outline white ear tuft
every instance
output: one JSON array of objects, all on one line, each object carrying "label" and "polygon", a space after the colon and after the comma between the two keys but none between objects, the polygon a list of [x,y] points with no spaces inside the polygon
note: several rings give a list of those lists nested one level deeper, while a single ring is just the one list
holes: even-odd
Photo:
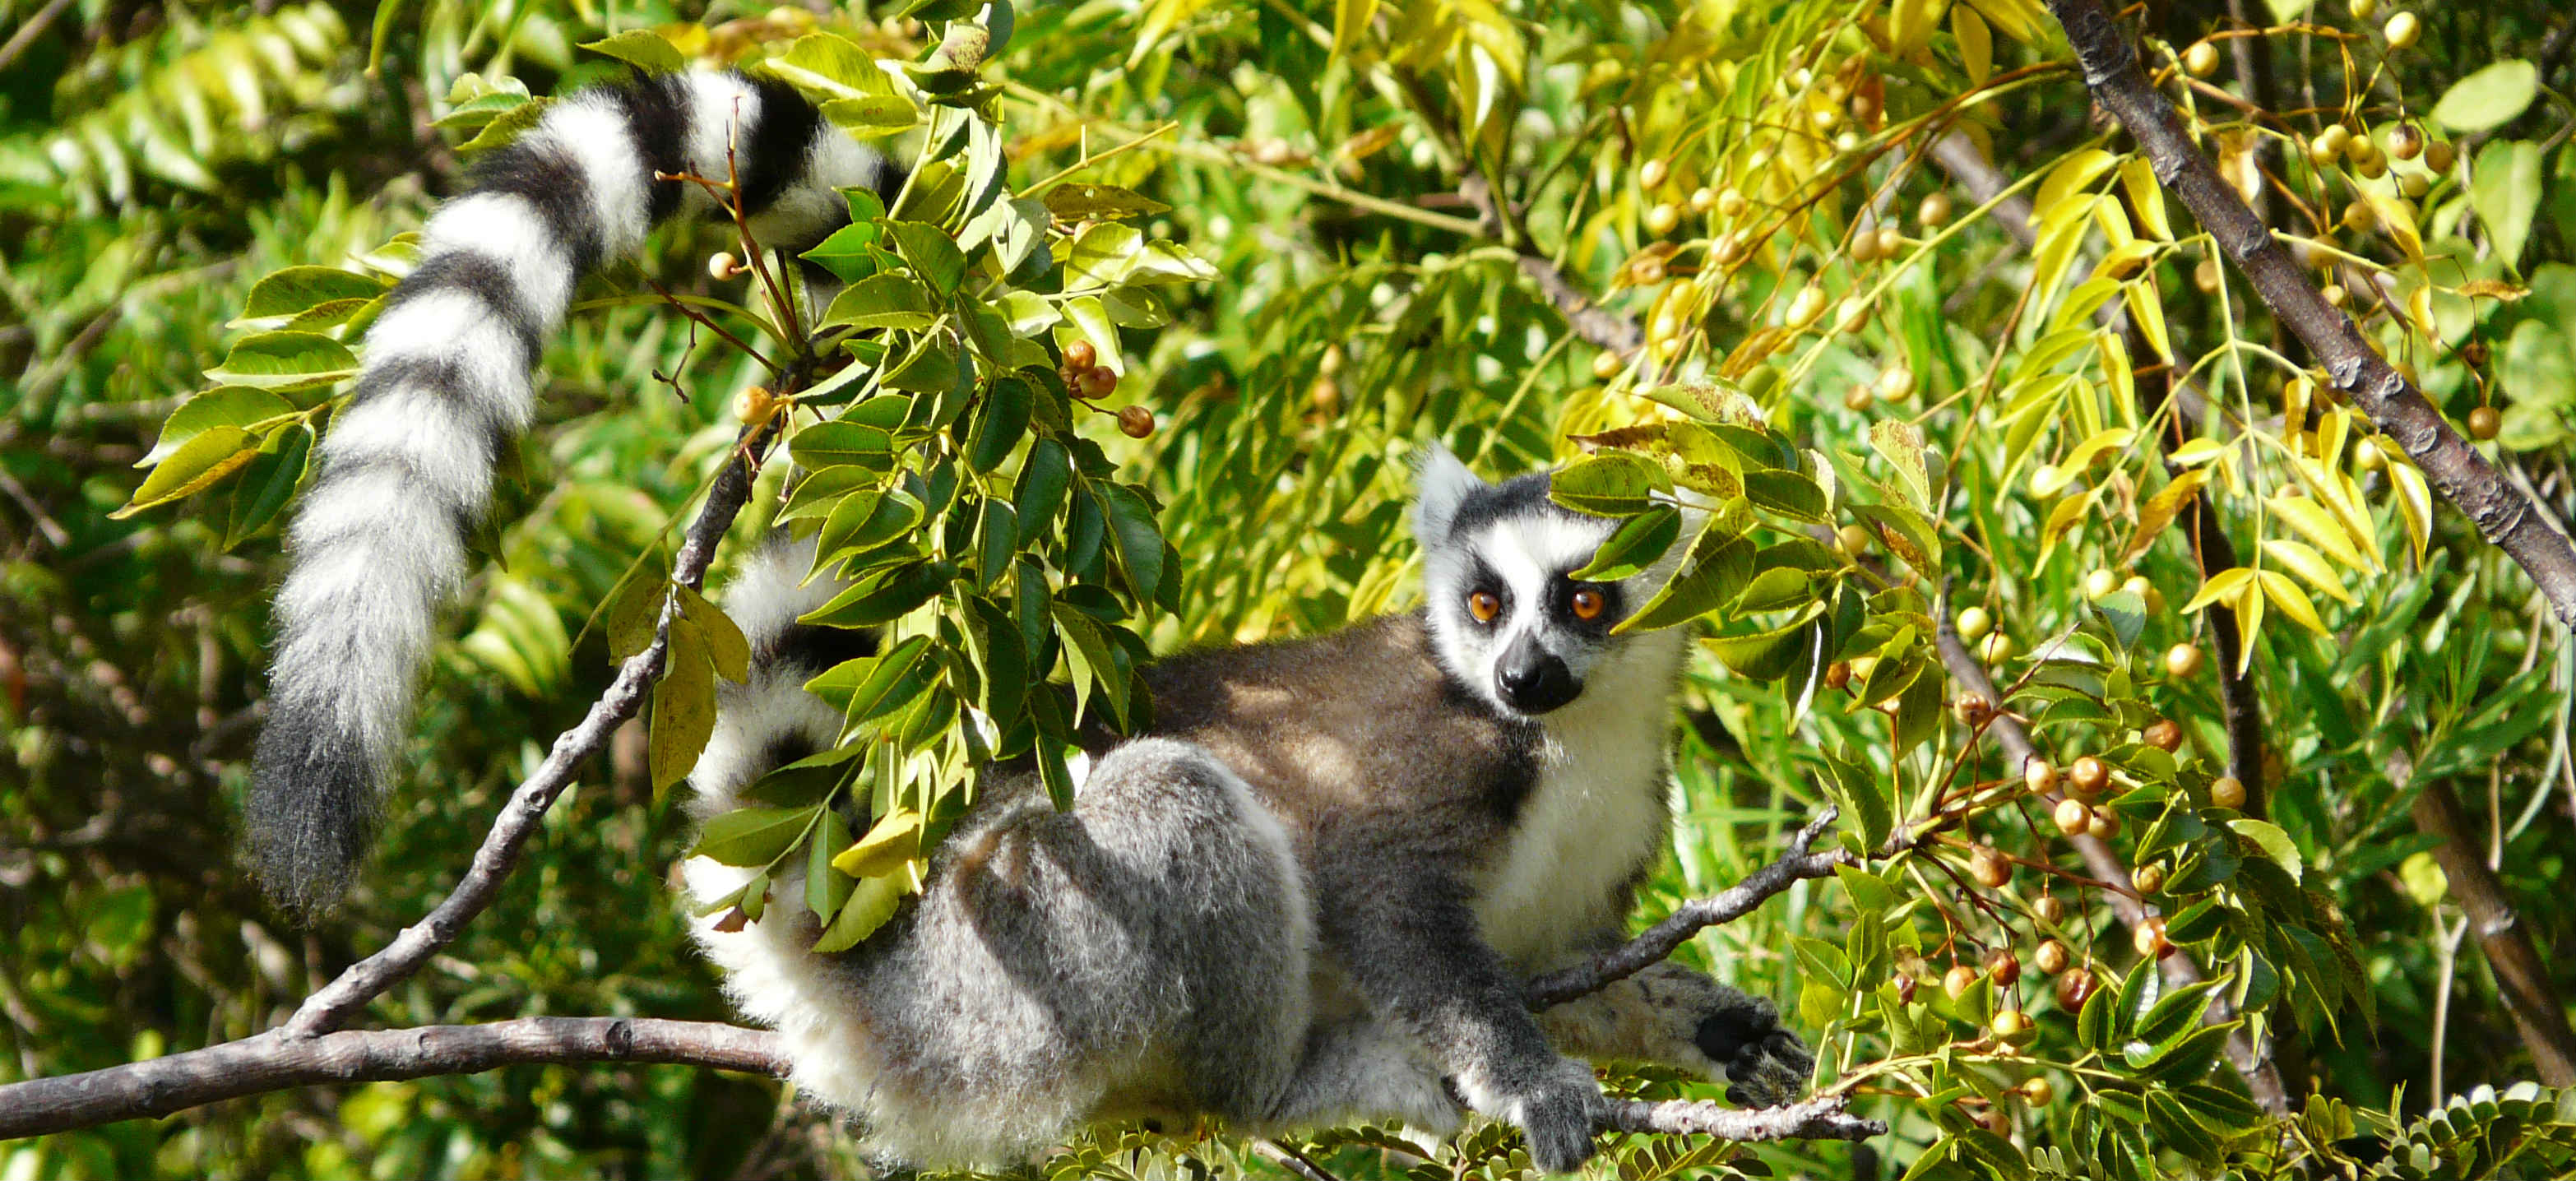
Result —
[{"label": "white ear tuft", "polygon": [[1422,546],[1429,547],[1446,540],[1458,509],[1470,492],[1488,487],[1442,444],[1434,442],[1425,453],[1418,468],[1414,521],[1417,540]]}]

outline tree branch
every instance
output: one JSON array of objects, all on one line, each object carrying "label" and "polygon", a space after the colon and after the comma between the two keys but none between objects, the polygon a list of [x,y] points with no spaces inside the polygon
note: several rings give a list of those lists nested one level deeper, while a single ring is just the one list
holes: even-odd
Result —
[{"label": "tree branch", "polygon": [[66,1131],[119,1120],[155,1117],[220,1101],[310,1084],[398,1080],[477,1073],[513,1064],[619,1062],[684,1064],[783,1078],[789,1065],[782,1039],[775,1033],[716,1023],[642,1018],[540,1017],[480,1024],[339,1032],[300,1037],[279,1030],[220,1045],[86,1073],[27,1081],[0,1088],[0,1140]]},{"label": "tree branch", "polygon": [[1599,1126],[1602,1131],[1703,1135],[1741,1142],[1799,1139],[1832,1139],[1856,1141],[1887,1133],[1887,1123],[1848,1115],[1843,1097],[1830,1096],[1761,1109],[1730,1109],[1712,1102],[1675,1100],[1654,1103],[1612,1099]]},{"label": "tree branch", "polygon": [[[1633,320],[1602,308],[1573,285],[1547,256],[1537,251],[1524,234],[1513,234],[1519,269],[1532,281],[1565,318],[1577,335],[1596,346],[1623,354],[1632,353],[1644,343],[1644,332]],[[1512,226],[1495,188],[1482,174],[1470,174],[1461,182],[1460,193],[1478,211],[1483,224],[1492,228],[1499,237]]]},{"label": "tree branch", "polygon": [[[383,949],[356,964],[307,999],[278,1032],[287,1039],[311,1038],[339,1028],[376,996],[415,973],[495,900],[547,812],[583,762],[606,748],[618,726],[636,714],[663,665],[672,608],[667,605],[650,646],[624,663],[615,679],[578,725],[558,737],[543,764],[514,791],[455,889],[422,920],[404,929]],[[674,562],[674,578],[693,588],[700,586],[715,548],[748,498],[753,466],[741,458],[762,448],[777,429],[774,423],[747,431],[743,445],[728,454]]]},{"label": "tree branch", "polygon": [[[2447,782],[2426,783],[2410,807],[2419,830],[2440,840],[2434,853],[2496,979],[2499,996],[2510,1013],[2542,1081],[2556,1088],[2576,1083],[2576,1029],[2572,1031],[2548,973],[2499,878],[2485,860],[2458,797]],[[2388,769],[2393,782],[2403,787],[2411,777],[2412,764],[2401,755]]]},{"label": "tree branch", "polygon": [[[2005,754],[2007,768],[2016,771],[2039,754],[2019,722],[2001,708],[2004,699],[1980,662],[1970,653],[1958,634],[1946,601],[1937,608],[1936,646],[1950,675],[1967,692],[1982,694],[1998,708],[1985,732],[1995,737]],[[2268,1046],[2256,1044],[2241,1027],[2228,1036],[2225,1054],[2258,1104],[2275,1114],[2287,1114],[2292,1104]],[[2108,843],[2087,835],[2069,837],[2092,876],[2106,881],[2127,882],[2131,873]],[[2196,982],[2204,977],[2189,953],[2177,949],[2162,960],[2161,967],[2169,988]],[[2148,917],[2141,901],[2125,892],[2104,891],[2119,922],[2133,930]],[[2213,1024],[2235,1016],[2227,997],[2214,995],[2205,1020]]]},{"label": "tree branch", "polygon": [[1809,847],[1834,823],[1838,810],[1829,808],[1790,838],[1788,851],[1719,894],[1686,902],[1663,920],[1625,944],[1582,963],[1534,977],[1526,986],[1526,999],[1531,1009],[1543,1009],[1588,995],[1663,960],[1704,928],[1737,920],[1798,881],[1832,875],[1835,867],[1854,860],[1843,850],[1812,854]]},{"label": "tree branch", "polygon": [[2444,419],[2437,409],[2368,344],[2352,321],[2332,307],[2198,148],[2169,101],[2152,88],[2103,0],[2049,0],[2049,6],[2067,33],[2093,97],[2133,134],[2161,183],[2191,211],[2272,311],[2319,359],[2336,387],[2343,390],[2485,537],[2523,567],[2563,624],[2576,625],[2576,549],[2537,503],[2508,481]]}]

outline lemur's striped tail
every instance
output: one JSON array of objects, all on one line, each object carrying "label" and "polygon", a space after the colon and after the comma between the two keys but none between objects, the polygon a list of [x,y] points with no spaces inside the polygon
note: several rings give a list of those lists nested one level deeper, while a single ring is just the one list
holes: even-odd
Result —
[{"label": "lemur's striped tail", "polygon": [[848,219],[838,186],[892,187],[897,169],[821,120],[813,106],[786,85],[727,74],[664,75],[584,92],[553,105],[533,128],[476,164],[467,189],[427,221],[418,268],[397,286],[367,337],[363,372],[322,447],[322,465],[289,534],[291,569],[277,600],[278,648],[245,829],[256,871],[276,899],[309,912],[335,903],[364,854],[396,751],[408,728],[415,675],[432,640],[433,616],[463,574],[469,531],[486,510],[496,454],[531,422],[531,369],[560,322],[579,277],[603,261],[633,253],[653,225],[677,213],[714,213],[718,203],[697,183],[654,179],[657,173],[737,178],[753,232],[765,246],[803,249]]}]

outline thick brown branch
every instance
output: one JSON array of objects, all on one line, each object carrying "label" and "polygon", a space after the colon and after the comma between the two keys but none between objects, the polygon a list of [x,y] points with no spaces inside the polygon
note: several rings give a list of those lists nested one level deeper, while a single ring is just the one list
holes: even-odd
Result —
[{"label": "thick brown branch", "polygon": [[2170,102],[2152,88],[2103,0],[2048,0],[2077,54],[2090,92],[2136,139],[2161,183],[2187,206],[2276,316],[2322,363],[2328,375],[2479,530],[2523,567],[2563,623],[2576,624],[2576,549],[2544,509],[2507,480],[2448,423],[2431,403],[2370,346],[2351,319],[2334,309],[2195,144]]},{"label": "thick brown branch", "polygon": [[1797,1139],[1833,1139],[1857,1141],[1887,1133],[1885,1122],[1848,1115],[1843,1098],[1830,1096],[1770,1108],[1733,1110],[1711,1102],[1674,1100],[1655,1103],[1611,1099],[1600,1126],[1603,1131],[1704,1135],[1740,1142]]},{"label": "thick brown branch", "polygon": [[545,1017],[477,1024],[329,1033],[297,1038],[279,1030],[207,1048],[80,1074],[40,1079],[0,1087],[0,1140],[72,1130],[119,1120],[154,1117],[215,1102],[304,1085],[393,1080],[475,1073],[513,1064],[619,1062],[683,1064],[783,1077],[788,1061],[778,1034],[715,1023],[636,1018],[575,1018]]},{"label": "thick brown branch", "polygon": [[[2476,837],[2457,795],[2447,783],[2427,783],[2411,806],[2419,830],[2440,840],[2433,851],[2447,878],[2450,894],[2462,907],[2497,983],[2500,996],[2513,1019],[2542,1081],[2556,1088],[2576,1083],[2576,1031],[2571,1029],[2550,977],[2502,884],[2481,853],[2484,843]],[[2392,778],[2403,786],[2412,768],[2401,764],[2391,768]]]},{"label": "thick brown branch", "polygon": [[[669,623],[667,611],[650,646],[624,663],[615,679],[578,725],[558,737],[543,765],[515,790],[453,891],[423,919],[400,932],[384,949],[352,966],[307,999],[279,1032],[287,1038],[309,1038],[339,1028],[376,996],[414,973],[494,901],[550,807],[583,763],[606,748],[617,728],[638,712],[663,663]],[[747,499],[753,478],[750,463],[730,458],[714,479],[704,506],[690,528],[674,563],[674,578],[694,588],[700,585],[716,547]],[[763,446],[775,427],[762,427],[752,432],[737,456]]]},{"label": "thick brown branch", "polygon": [[1788,852],[1720,893],[1687,902],[1662,921],[1621,946],[1585,962],[1536,977],[1525,988],[1530,1008],[1542,1009],[1585,996],[1663,960],[1702,929],[1739,919],[1798,881],[1832,875],[1835,867],[1853,860],[1842,850],[1811,854],[1810,847],[1835,820],[1837,812],[1830,808],[1791,837]]},{"label": "thick brown branch", "polygon": [[[2256,1102],[2278,1115],[2289,1112],[2290,1098],[2267,1047],[2256,1044],[2241,1028],[2228,1036],[2226,1054]],[[2000,704],[2004,699],[1983,666],[1969,651],[1958,634],[1946,601],[1939,606],[1936,644],[1946,668],[1964,692],[1983,694],[1988,701]],[[2016,772],[2038,753],[2025,730],[2010,714],[1999,711],[1985,730],[2004,750],[2007,768]],[[2119,856],[2106,842],[2088,835],[2069,838],[2094,878],[2125,883],[2132,875]],[[2169,988],[2203,980],[2199,965],[2185,952],[2177,951],[2163,959],[2161,967]],[[2120,891],[2103,891],[2121,924],[2133,929],[2148,917],[2140,900]],[[2223,995],[2214,997],[2206,1019],[2214,1023],[2234,1017],[2232,1006]]]}]

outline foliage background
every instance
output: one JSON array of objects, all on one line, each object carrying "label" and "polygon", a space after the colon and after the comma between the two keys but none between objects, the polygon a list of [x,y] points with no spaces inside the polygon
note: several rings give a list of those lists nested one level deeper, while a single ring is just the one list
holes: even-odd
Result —
[{"label": "foliage background", "polygon": [[[2029,469],[2045,457],[2081,474],[2082,409],[2016,404],[2014,379],[2066,289],[1993,218],[1924,218],[1919,203],[1952,184],[1881,134],[1993,79],[1968,122],[2007,176],[2034,184],[2098,136],[2054,28],[2034,6],[1993,4],[1989,78],[1938,4],[1416,5],[1209,4],[1096,2],[1032,8],[988,77],[1001,83],[1015,181],[1168,126],[1153,143],[1085,172],[1168,203],[1148,232],[1188,243],[1222,278],[1174,292],[1174,324],[1138,335],[1119,399],[1151,406],[1162,428],[1134,442],[1096,415],[1084,430],[1158,495],[1189,589],[1148,635],[1156,648],[1317,631],[1409,601],[1401,509],[1412,448],[1437,437],[1496,475],[1571,455],[1563,436],[1651,417],[1640,371],[1603,366],[1458,191],[1473,159],[1501,177],[1530,243],[1697,372],[1794,311],[1801,286],[1874,295],[1860,332],[1800,336],[1764,406],[1803,445],[1863,458],[1871,422],[1917,420],[1943,463],[1943,570],[2025,650],[2085,619],[2083,578],[2121,561],[2141,504],[2165,478],[2142,432],[2115,445],[2061,538]],[[613,68],[575,43],[678,21],[719,29],[711,57],[820,24],[888,57],[916,58],[937,38],[893,11],[435,0],[416,5],[1,3],[0,161],[0,714],[10,749],[0,763],[0,1080],[66,1073],[254,1033],[434,901],[508,789],[607,679],[606,643],[584,622],[733,440],[727,400],[755,371],[646,303],[582,314],[547,352],[544,416],[495,515],[503,559],[477,575],[424,690],[409,774],[373,870],[332,922],[300,932],[264,906],[234,859],[231,825],[257,720],[275,531],[225,550],[225,500],[112,521],[163,418],[223,356],[251,282],[287,264],[340,264],[417,225],[460,167],[439,119],[458,74],[515,75],[546,94]],[[2330,571],[2350,605],[2312,584],[2323,640],[2274,613],[2254,647],[2271,812],[2351,939],[2338,1042],[2308,1015],[2299,1088],[2411,1118],[2435,1095],[2536,1074],[2408,804],[2430,782],[2455,790],[2562,997],[2576,970],[2545,954],[2571,934],[2560,896],[2576,826],[2566,707],[2576,661],[2519,574],[2443,509],[2414,541],[2387,476],[2367,480],[2377,561]],[[2378,13],[2263,7],[2279,122],[2305,140],[2340,108],[2381,129],[2497,60],[2535,62],[2533,92],[2491,127],[2461,136],[2468,165],[2418,206],[2429,271],[2392,234],[2343,233],[2340,249],[2438,284],[2438,342],[2376,328],[2455,418],[2503,405],[2501,457],[2566,520],[2566,419],[2576,393],[2576,179],[2563,16],[2545,3],[2421,6],[2422,43],[2388,53]],[[659,1068],[549,1068],[285,1094],[0,1148],[0,1176],[841,1175],[862,1167],[835,1135],[760,1082]],[[568,795],[499,906],[375,1013],[387,1025],[541,1014],[725,1015],[665,881],[685,826],[649,789],[640,733]],[[1731,882],[1828,799],[1818,750],[1886,750],[1887,722],[1708,662],[1693,673],[1679,761],[1683,814],[1641,916]],[[1766,1146],[1755,1159],[1780,1172],[1900,1171],[1987,1110],[2024,1146],[2079,1146],[2075,1035],[2038,986],[2041,1043],[2018,1056],[1963,1052],[1964,1104],[1922,1101],[1904,1074],[1866,1106],[1899,1126],[1874,1148]],[[2186,227],[2143,271],[2177,346],[2238,414],[2208,437],[2257,439],[2221,508],[2244,553],[2291,539],[2261,491],[2289,479],[2270,326],[2241,293],[2197,295]],[[1887,983],[1887,968],[1817,1001],[1793,938],[1842,943],[1864,901],[1817,882],[1684,951],[1727,981],[1783,1000],[1806,1028]],[[1718,223],[1650,228],[1702,184],[1807,214],[1678,310],[1633,259],[1707,257]],[[1828,144],[1857,108],[1824,117],[1787,54],[1808,43],[1886,84],[1864,145],[1749,157],[1808,118]],[[1962,914],[1963,951],[2035,938],[2011,906],[2012,935],[1928,868],[1896,879],[1927,948]],[[2182,720],[2204,766],[2225,760],[2214,682],[2146,669],[2124,700]],[[1084,1167],[1268,1169],[1229,1143],[1104,1140]],[[2273,211],[2286,233],[2318,238],[2352,193],[2296,150],[2273,153],[2277,179],[2319,212]],[[698,263],[721,237],[668,232],[640,265],[683,290],[717,291]],[[2201,587],[2188,544],[2148,544],[2133,565],[2177,606]],[[2226,18],[2216,4],[2150,8],[2147,31],[2176,53]],[[1900,227],[1912,266],[1877,269],[1848,249],[1855,220]],[[1901,365],[1917,375],[1912,400],[1868,405],[1846,391]],[[2043,733],[2067,755],[2119,740],[2118,727],[2080,720]],[[2153,611],[2142,653],[2206,632],[2201,616]],[[1983,838],[2036,857],[2063,850],[1996,811]],[[2056,1105],[1984,1102],[2036,1072],[2058,1079]],[[1917,787],[1962,749],[1953,725],[1909,765]],[[1346,1176],[1392,1167],[1356,1143],[1327,1149]],[[1652,1145],[1624,1159],[1629,1176],[1693,1166]],[[1858,1024],[1830,1043],[1864,1065],[1887,1050]],[[2105,968],[2128,972],[2127,939],[2101,922]],[[2530,293],[2514,302],[2454,294],[2472,278]],[[1735,81],[1757,118],[1709,116]],[[1871,51],[1869,36],[1914,37],[1920,55]],[[1459,1166],[1510,1165],[1490,1137]],[[2129,411],[2085,386],[2104,425]]]}]

